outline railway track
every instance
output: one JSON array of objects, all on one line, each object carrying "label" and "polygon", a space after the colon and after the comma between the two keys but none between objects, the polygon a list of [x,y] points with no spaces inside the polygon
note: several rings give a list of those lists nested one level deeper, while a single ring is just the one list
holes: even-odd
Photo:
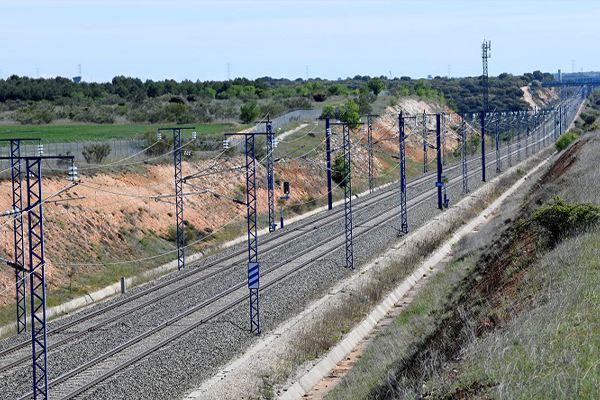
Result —
[{"label": "railway track", "polygon": [[[112,349],[51,380],[52,398],[74,398],[104,380],[205,323],[224,313],[247,299],[246,280],[240,282],[142,333],[118,345]],[[233,268],[236,262],[245,261],[245,248],[224,257],[217,258],[200,267],[170,279],[158,285],[53,329],[52,333],[57,334],[105,313],[167,288],[164,292],[94,324],[92,328],[80,331],[50,344],[48,349],[52,350],[116,321],[174,294]],[[280,262],[263,269],[261,290],[265,291],[296,272],[327,255],[343,244],[343,234],[336,238],[307,247],[300,258],[295,254]],[[279,235],[268,237],[260,243],[261,254],[272,252],[289,245],[290,241],[300,241],[309,233],[337,222],[344,209],[337,209],[317,220],[292,225],[292,229],[283,230]],[[355,229],[356,240],[396,216],[397,204],[389,206],[377,217],[366,217],[367,223],[358,223]],[[391,186],[366,198],[354,207],[354,214],[369,210],[371,206],[384,200],[395,202],[396,187]],[[409,201],[409,210],[413,208],[437,191],[434,187],[411,197]],[[8,371],[20,364],[31,361],[29,357],[23,356],[18,360],[0,365],[0,373]],[[415,189],[425,183],[431,184],[432,173],[410,182],[408,186]],[[12,353],[8,350],[27,346],[28,341],[0,352],[0,357]],[[460,170],[461,164],[446,169],[446,174]],[[480,171],[480,167],[471,170],[468,175],[473,176]],[[494,165],[496,160],[490,157],[487,164]],[[27,398],[32,394],[27,394],[21,398]],[[472,158],[471,163],[480,161]],[[223,265],[229,262],[235,262],[230,265]]]}]

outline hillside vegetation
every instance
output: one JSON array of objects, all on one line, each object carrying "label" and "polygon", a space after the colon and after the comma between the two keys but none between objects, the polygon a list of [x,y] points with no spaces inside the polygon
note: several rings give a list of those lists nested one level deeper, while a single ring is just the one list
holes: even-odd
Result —
[{"label": "hillside vegetation", "polygon": [[[242,78],[226,81],[155,81],[119,76],[106,83],[75,83],[68,78],[36,79],[14,75],[0,81],[0,123],[47,124],[55,122],[70,122],[104,124],[125,123],[204,123],[216,121],[238,121],[249,123],[259,116],[270,114],[272,118],[294,109],[322,108],[326,104],[341,104],[351,99],[358,105],[360,114],[383,111],[386,106],[394,106],[399,98],[410,96],[441,101],[456,111],[481,110],[483,103],[484,87],[482,77],[414,79],[405,76],[398,78],[360,76],[332,81],[318,78],[306,80],[300,79],[293,80],[265,77],[252,80]],[[490,107],[502,110],[526,109],[530,106],[524,101],[521,87],[530,85],[534,95],[540,90],[539,81],[553,79],[549,73],[534,72],[514,77],[506,73],[490,78]]]}]

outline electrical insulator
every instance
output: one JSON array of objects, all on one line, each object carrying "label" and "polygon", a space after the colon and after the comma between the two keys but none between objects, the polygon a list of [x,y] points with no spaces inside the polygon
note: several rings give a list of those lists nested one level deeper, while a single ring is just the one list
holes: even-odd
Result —
[{"label": "electrical insulator", "polygon": [[192,133],[192,139],[196,140],[195,139],[197,138],[197,133],[198,132],[194,131]]},{"label": "electrical insulator", "polygon": [[229,148],[229,141],[226,139],[224,139],[223,142],[223,149],[226,150]]},{"label": "electrical insulator", "polygon": [[69,180],[73,181],[77,181],[78,177],[77,168],[74,164],[72,164],[69,166],[69,170],[68,174],[69,176]]},{"label": "electrical insulator", "polygon": [[38,154],[39,156],[43,156],[43,144],[39,144],[38,147]]},{"label": "electrical insulator", "polygon": [[162,134],[163,133],[159,132],[157,134],[157,139],[158,141],[162,140]]},{"label": "electrical insulator", "polygon": [[185,150],[184,153],[185,156],[191,156],[191,151],[187,150]]},{"label": "electrical insulator", "polygon": [[327,135],[331,135],[331,128],[328,128],[327,131]]},{"label": "electrical insulator", "polygon": [[366,133],[366,129],[363,125],[362,131],[363,135]]},{"label": "electrical insulator", "polygon": [[316,121],[314,122],[315,126],[318,126],[318,120],[314,120]]}]

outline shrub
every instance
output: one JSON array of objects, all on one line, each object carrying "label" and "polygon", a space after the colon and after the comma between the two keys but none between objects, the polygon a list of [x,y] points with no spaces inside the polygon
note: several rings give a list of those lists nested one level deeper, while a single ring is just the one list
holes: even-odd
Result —
[{"label": "shrub", "polygon": [[336,184],[342,186],[340,187],[345,187],[344,160],[344,156],[342,152],[334,159],[332,175],[332,179]]},{"label": "shrub", "polygon": [[94,144],[96,145],[85,146],[82,153],[87,163],[100,163],[111,153],[111,148],[109,144]]},{"label": "shrub", "polygon": [[575,205],[566,202],[560,198],[556,197],[552,203],[545,207],[534,212],[531,218],[531,220],[537,223],[549,231],[555,244],[562,237],[578,233],[597,223],[600,219],[600,208],[594,204],[590,203],[586,203]]},{"label": "shrub", "polygon": [[579,137],[575,132],[569,131],[558,139],[555,144],[557,151],[561,151],[563,150],[570,145],[573,141]]},{"label": "shrub", "polygon": [[260,110],[256,102],[249,102],[241,106],[240,111],[240,120],[244,123],[250,123],[254,121],[260,114]]}]

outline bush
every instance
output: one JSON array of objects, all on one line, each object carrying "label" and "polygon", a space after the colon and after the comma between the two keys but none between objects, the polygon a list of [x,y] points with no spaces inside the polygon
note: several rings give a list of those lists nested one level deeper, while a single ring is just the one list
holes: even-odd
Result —
[{"label": "bush", "polygon": [[173,149],[173,140],[172,136],[168,134],[162,133],[162,139],[159,141],[157,141],[157,132],[153,131],[148,131],[144,134],[144,138],[146,142],[146,148],[145,153],[150,156],[156,156],[165,154]]},{"label": "bush", "polygon": [[87,163],[100,163],[111,153],[111,148],[109,144],[94,144],[96,145],[85,146],[82,153]]},{"label": "bush", "polygon": [[344,158],[344,154],[340,153],[334,160],[332,170],[332,179],[335,183],[341,187],[345,187]]},{"label": "bush", "polygon": [[562,238],[569,235],[579,233],[584,230],[597,223],[600,219],[600,208],[594,204],[590,203],[585,203],[576,205],[570,204],[557,197],[553,202],[546,207],[538,210],[532,215],[531,220],[537,223],[549,231],[552,237],[553,242],[555,243]]},{"label": "bush", "polygon": [[258,118],[260,114],[260,110],[256,102],[249,102],[241,106],[240,111],[240,120],[244,123],[251,123]]},{"label": "bush", "polygon": [[569,131],[558,139],[555,144],[557,151],[561,151],[563,150],[570,145],[573,141],[579,137],[575,132]]},{"label": "bush", "polygon": [[[188,221],[184,219],[184,239],[186,246],[203,239],[207,237],[211,232],[199,230],[192,224]],[[177,229],[176,225],[170,225],[167,229],[167,233],[165,238],[169,241],[177,243]]]}]

